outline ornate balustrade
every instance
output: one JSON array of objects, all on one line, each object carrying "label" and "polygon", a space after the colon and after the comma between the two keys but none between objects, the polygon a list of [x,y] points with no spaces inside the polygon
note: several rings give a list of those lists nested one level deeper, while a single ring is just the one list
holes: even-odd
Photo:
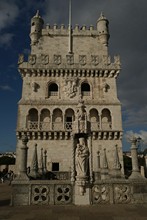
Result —
[{"label": "ornate balustrade", "polygon": [[72,131],[72,124],[74,123],[70,122],[65,122],[65,130],[70,131]]},{"label": "ornate balustrade", "polygon": [[26,127],[30,130],[37,130],[38,128],[38,121],[28,121],[28,126]]},{"label": "ornate balustrade", "polygon": [[51,129],[50,122],[40,122],[40,130],[49,131]]},{"label": "ornate balustrade", "polygon": [[91,122],[91,129],[92,131],[96,131],[100,129],[100,123],[98,122]]},{"label": "ornate balustrade", "polygon": [[52,129],[58,131],[63,130],[63,123],[61,122],[53,122],[52,125]]}]

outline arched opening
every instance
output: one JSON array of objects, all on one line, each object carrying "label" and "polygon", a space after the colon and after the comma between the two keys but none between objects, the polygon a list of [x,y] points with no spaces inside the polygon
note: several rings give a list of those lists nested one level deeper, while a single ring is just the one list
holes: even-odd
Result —
[{"label": "arched opening", "polygon": [[111,129],[112,127],[112,123],[111,114],[109,110],[107,109],[103,109],[102,112],[101,117],[102,129],[106,130],[107,129]]},{"label": "arched opening", "polygon": [[75,120],[75,116],[74,111],[73,109],[67,109],[65,112],[65,129],[69,131],[73,130],[72,129],[72,125],[74,120]]},{"label": "arched opening", "polygon": [[51,83],[50,85],[49,83],[48,92],[49,96],[58,96],[58,85],[55,83]]},{"label": "arched opening", "polygon": [[81,85],[81,92],[82,96],[90,96],[90,86],[87,82],[83,82]]},{"label": "arched opening", "polygon": [[90,118],[91,126],[91,130],[95,130],[95,131],[99,129],[100,125],[99,122],[99,118],[98,111],[95,109],[91,109],[90,112]]},{"label": "arched opening", "polygon": [[44,109],[41,111],[40,120],[40,129],[43,130],[49,130],[50,128],[50,111],[48,109]]},{"label": "arched opening", "polygon": [[30,130],[34,130],[38,129],[38,112],[35,108],[31,108],[33,109],[30,109],[28,115],[27,128]]},{"label": "arched opening", "polygon": [[59,130],[57,131],[62,130],[63,130],[63,115],[61,110],[59,109],[55,109],[53,112],[53,120],[52,118],[53,122],[53,130]]}]

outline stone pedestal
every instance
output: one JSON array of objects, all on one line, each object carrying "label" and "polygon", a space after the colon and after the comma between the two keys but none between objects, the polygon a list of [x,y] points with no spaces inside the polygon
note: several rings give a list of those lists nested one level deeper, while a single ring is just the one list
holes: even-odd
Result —
[{"label": "stone pedestal", "polygon": [[22,146],[20,148],[20,152],[19,156],[20,158],[20,162],[19,167],[18,174],[14,181],[24,181],[29,180],[29,179],[27,175],[27,156],[28,146],[27,148],[28,139],[26,135],[25,134],[22,138]]},{"label": "stone pedestal", "polygon": [[133,137],[134,138],[130,139],[131,143],[131,149],[132,165],[132,173],[129,178],[130,179],[138,179],[136,180],[141,179],[142,181],[143,177],[141,174],[140,174],[138,161],[137,148],[136,143],[137,145],[137,138]]},{"label": "stone pedestal", "polygon": [[75,188],[74,195],[75,193],[74,198],[74,204],[77,205],[90,205],[90,188],[89,187],[85,187],[85,191],[83,195],[80,194],[80,186],[76,184],[75,183],[75,187],[74,190]]}]

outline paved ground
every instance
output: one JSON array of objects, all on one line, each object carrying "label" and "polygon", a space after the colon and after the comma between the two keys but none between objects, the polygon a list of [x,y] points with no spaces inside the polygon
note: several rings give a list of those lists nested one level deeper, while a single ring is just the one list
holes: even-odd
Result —
[{"label": "paved ground", "polygon": [[147,204],[145,205],[109,205],[85,206],[32,206],[24,206],[12,207],[10,206],[11,188],[7,183],[1,184],[0,182],[0,220],[147,220]]}]

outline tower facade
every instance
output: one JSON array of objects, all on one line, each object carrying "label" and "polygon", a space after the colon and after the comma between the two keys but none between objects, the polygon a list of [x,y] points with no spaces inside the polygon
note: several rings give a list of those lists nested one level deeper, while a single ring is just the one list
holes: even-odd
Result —
[{"label": "tower facade", "polygon": [[[121,105],[117,95],[116,80],[120,71],[120,57],[116,55],[113,59],[109,56],[108,47],[109,36],[108,21],[102,14],[97,22],[96,29],[91,25],[88,29],[85,25],[80,28],[77,24],[71,31],[63,25],[59,27],[56,25],[43,27],[43,20],[38,12],[31,20],[31,31],[30,35],[31,41],[31,52],[26,62],[23,55],[19,55],[18,68],[23,81],[22,97],[18,104],[17,143],[17,160],[16,164],[19,168],[20,161],[19,157],[22,138],[25,133],[28,139],[28,155],[27,166],[31,167],[34,149],[37,143],[38,158],[42,158],[42,148],[46,153],[46,169],[51,172],[62,173],[68,174],[72,182],[77,182],[81,186],[82,180],[87,184],[99,179],[114,176],[115,164],[116,158],[123,174],[122,137]],[[84,152],[88,159],[80,162],[83,167],[80,173],[78,166],[79,152],[77,147],[84,144],[86,147]],[[107,157],[107,175],[100,171],[104,170],[106,157]],[[81,187],[81,193],[85,190]]]}]

